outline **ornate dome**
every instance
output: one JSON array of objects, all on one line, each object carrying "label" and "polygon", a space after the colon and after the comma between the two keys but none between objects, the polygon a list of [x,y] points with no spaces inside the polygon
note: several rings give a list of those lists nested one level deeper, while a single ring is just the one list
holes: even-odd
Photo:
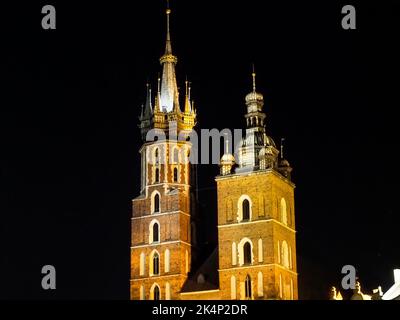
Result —
[{"label": "ornate dome", "polygon": [[256,132],[253,134],[249,134],[244,138],[240,142],[242,147],[250,146],[255,145],[259,146],[272,147],[276,148],[276,145],[273,139],[269,136],[262,132]]},{"label": "ornate dome", "polygon": [[290,166],[289,162],[285,159],[281,159],[279,163],[279,167],[290,167]]},{"label": "ornate dome", "polygon": [[264,99],[263,95],[260,93],[256,92],[252,92],[248,94],[247,93],[246,99],[245,97],[246,103],[257,102],[262,102]]},{"label": "ornate dome", "polygon": [[266,146],[271,146],[275,148],[276,148],[276,145],[272,138],[265,134],[264,135],[264,141]]},{"label": "ornate dome", "polygon": [[243,138],[241,143],[243,147],[254,144],[260,146],[271,146],[275,148],[276,148],[276,145],[272,138],[262,132],[255,132],[254,134],[250,134]]},{"label": "ornate dome", "polygon": [[234,156],[231,154],[224,154],[221,159],[221,165],[228,164],[234,164],[236,162]]}]

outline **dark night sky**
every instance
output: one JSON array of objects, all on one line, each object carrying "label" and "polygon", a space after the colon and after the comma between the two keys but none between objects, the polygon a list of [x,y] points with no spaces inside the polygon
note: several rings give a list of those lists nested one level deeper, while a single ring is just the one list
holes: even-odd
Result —
[{"label": "dark night sky", "polygon": [[[173,49],[180,60],[177,68],[179,84],[183,87],[186,74],[193,83],[193,94],[198,110],[200,128],[242,128],[245,109],[244,97],[251,89],[251,63],[256,63],[258,88],[266,97],[267,131],[279,142],[281,136],[286,138],[286,156],[294,168],[293,180],[296,184],[296,208],[298,263],[301,297],[324,298],[330,285],[340,285],[340,270],[343,265],[352,264],[357,267],[363,286],[370,290],[380,284],[386,291],[393,281],[392,268],[400,266],[398,235],[399,228],[397,130],[398,122],[395,109],[399,106],[398,13],[395,1],[356,2],[326,1],[304,2],[241,1],[177,1],[172,2],[172,31]],[[140,106],[144,101],[146,79],[154,82],[160,70],[158,60],[164,49],[165,28],[164,1],[143,1],[135,6],[114,2],[84,7],[75,3],[55,3],[57,11],[57,31],[43,31],[40,26],[42,3],[1,7],[0,28],[0,165],[0,298],[23,299],[129,299],[130,205],[139,190],[139,171],[138,152],[141,143],[137,126]],[[200,166],[201,202],[205,224],[211,226],[216,217],[214,178],[218,171],[217,166]],[[41,289],[41,266],[51,264],[57,268],[57,291],[48,293]],[[340,26],[342,6],[350,3],[357,7],[357,31],[344,31]]]}]

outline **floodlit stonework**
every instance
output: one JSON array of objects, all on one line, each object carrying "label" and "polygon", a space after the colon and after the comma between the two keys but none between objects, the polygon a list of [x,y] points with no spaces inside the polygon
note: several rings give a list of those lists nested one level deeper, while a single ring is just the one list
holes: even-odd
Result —
[{"label": "floodlit stonework", "polygon": [[[175,70],[175,66],[178,60],[173,54],[169,29],[171,9],[167,9],[167,37],[165,54],[160,59],[163,70],[154,102],[150,86],[147,90],[147,99],[140,118],[140,127],[144,143],[141,149],[141,194],[133,200],[131,262],[131,300],[151,300],[264,299],[278,299],[293,300],[298,299],[294,190],[295,186],[291,181],[291,166],[283,157],[283,149],[280,153],[272,138],[267,135],[263,95],[256,90],[256,75],[253,71],[253,90],[246,97],[246,136],[241,142],[237,157],[229,153],[229,142],[220,163],[220,174],[216,179],[218,199],[218,246],[208,258],[196,268],[192,268],[199,255],[196,238],[198,219],[195,176],[195,166],[182,159],[189,156],[193,146],[189,140],[177,141],[169,136],[171,123],[176,127],[178,135],[189,136],[196,124],[196,114],[190,94],[190,88],[187,81],[183,110],[180,106]],[[164,134],[166,138],[150,142],[146,141],[146,134],[152,130]]]}]

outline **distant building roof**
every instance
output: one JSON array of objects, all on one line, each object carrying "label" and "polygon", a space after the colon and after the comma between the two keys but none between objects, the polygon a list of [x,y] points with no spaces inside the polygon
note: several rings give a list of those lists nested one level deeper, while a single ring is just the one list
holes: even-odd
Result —
[{"label": "distant building roof", "polygon": [[195,273],[191,275],[185,283],[181,291],[185,293],[192,292],[196,292],[210,290],[214,290],[219,288],[218,271],[218,248],[215,248],[211,254],[199,268]]}]

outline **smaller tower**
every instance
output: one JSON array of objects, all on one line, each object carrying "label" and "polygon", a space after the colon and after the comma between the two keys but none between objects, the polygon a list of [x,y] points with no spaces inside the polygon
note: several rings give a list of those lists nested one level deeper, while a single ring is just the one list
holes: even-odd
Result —
[{"label": "smaller tower", "polygon": [[283,137],[281,140],[281,148],[280,157],[277,170],[285,177],[289,180],[291,180],[291,173],[293,169],[290,165],[288,161],[284,158],[284,147],[283,143],[285,140]]},{"label": "smaller tower", "polygon": [[242,139],[238,152],[238,167],[235,168],[235,158],[229,151],[227,147],[220,163],[220,175],[216,177],[218,198],[218,245],[219,263],[218,268],[221,299],[276,299],[293,300],[298,298],[297,289],[297,279],[294,198],[294,191],[295,185],[289,180],[291,169],[286,160],[278,158],[279,152],[272,138],[268,136],[265,123],[266,115],[263,110],[264,104],[264,96],[256,91],[256,75],[253,69],[253,90],[246,97],[247,112],[245,116],[246,122],[246,137]]},{"label": "smaller tower", "polygon": [[223,176],[231,174],[233,169],[235,165],[235,159],[231,152],[229,150],[229,142],[227,138],[225,144],[226,144],[225,148],[225,152],[221,159],[220,164],[220,174]]},{"label": "smaller tower", "polygon": [[265,124],[266,116],[263,110],[264,104],[264,96],[256,91],[256,74],[253,67],[252,77],[253,79],[253,90],[245,98],[247,109],[247,113],[245,114],[246,124],[246,137],[242,141],[239,150],[239,166],[236,170],[237,173],[241,173],[254,171],[260,169],[276,168],[277,164],[278,151],[274,142],[273,139],[266,134]]},{"label": "smaller tower", "polygon": [[142,104],[142,110],[141,114],[139,118],[140,123],[139,127],[141,131],[142,139],[145,140],[148,132],[151,129],[153,121],[153,110],[151,92],[151,88],[149,84],[150,83],[147,83],[146,88],[147,92],[146,93],[146,102],[144,106]]}]

